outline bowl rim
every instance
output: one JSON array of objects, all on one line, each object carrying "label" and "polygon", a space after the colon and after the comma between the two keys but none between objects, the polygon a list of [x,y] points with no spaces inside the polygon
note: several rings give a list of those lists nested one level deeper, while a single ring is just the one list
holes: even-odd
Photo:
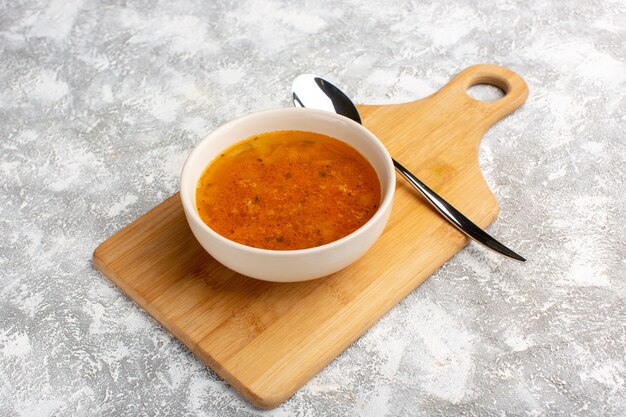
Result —
[{"label": "bowl rim", "polygon": [[[196,144],[185,161],[180,176],[180,197],[189,221],[193,220],[195,224],[221,242],[236,249],[243,250],[253,253],[274,256],[291,256],[318,253],[332,249],[356,238],[370,228],[385,215],[392,203],[395,190],[395,172],[391,156],[381,141],[370,131],[362,125],[342,115],[326,111],[307,108],[273,108],[249,113],[222,124],[209,133]],[[185,181],[190,174],[188,173],[192,158],[198,153],[204,144],[221,131],[229,129],[233,125],[243,123],[249,119],[265,115],[297,112],[306,112],[337,120],[347,124],[367,137],[381,153],[385,160],[385,167],[389,174],[388,184],[380,184],[387,187],[377,210],[371,218],[357,229],[344,237],[322,245],[309,248],[289,250],[263,249],[245,245],[229,239],[216,232],[201,219],[194,204],[187,196],[190,187],[196,187],[197,178],[193,184]],[[363,155],[369,163],[373,165],[368,158]],[[334,138],[345,143],[341,138]],[[212,162],[211,159],[203,170]]]}]

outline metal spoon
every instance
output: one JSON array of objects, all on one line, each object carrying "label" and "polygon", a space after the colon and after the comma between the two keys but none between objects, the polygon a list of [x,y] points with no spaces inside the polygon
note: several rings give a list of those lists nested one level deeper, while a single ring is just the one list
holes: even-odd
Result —
[{"label": "metal spoon", "polygon": [[[310,74],[303,74],[295,79],[292,86],[294,107],[307,107],[334,112],[349,118],[362,125],[358,110],[349,97],[338,88],[323,78]],[[525,261],[525,259],[493,238],[433,191],[397,161],[392,159],[396,170],[424,196],[431,205],[436,209],[454,226],[460,231],[477,242],[498,253],[520,261]]]}]

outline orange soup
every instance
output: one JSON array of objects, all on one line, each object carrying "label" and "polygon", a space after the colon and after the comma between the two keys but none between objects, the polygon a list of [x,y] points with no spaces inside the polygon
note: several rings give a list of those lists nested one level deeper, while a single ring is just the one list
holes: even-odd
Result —
[{"label": "orange soup", "polygon": [[372,166],[357,150],[343,142],[325,135],[303,131],[277,131],[256,135],[234,145],[226,150],[208,165],[197,184],[196,203],[199,215],[206,224],[222,236],[245,245],[264,249],[287,250],[310,248],[337,240],[353,232],[369,220],[377,210],[381,197],[380,182]]}]

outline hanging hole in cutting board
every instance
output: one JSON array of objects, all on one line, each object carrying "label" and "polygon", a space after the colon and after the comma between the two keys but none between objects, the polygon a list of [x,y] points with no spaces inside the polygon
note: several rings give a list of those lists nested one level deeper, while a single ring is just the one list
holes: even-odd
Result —
[{"label": "hanging hole in cutting board", "polygon": [[501,88],[497,86],[491,84],[485,83],[479,83],[469,86],[466,91],[468,95],[477,100],[487,102],[492,102],[496,101],[500,99],[506,95],[505,91]]}]

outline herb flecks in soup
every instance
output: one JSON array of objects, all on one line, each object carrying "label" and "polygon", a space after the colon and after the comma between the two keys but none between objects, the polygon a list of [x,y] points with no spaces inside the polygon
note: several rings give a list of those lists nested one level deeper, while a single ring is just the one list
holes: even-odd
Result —
[{"label": "herb flecks in soup", "polygon": [[196,205],[200,216],[207,225],[226,238],[253,247],[278,250],[293,250],[319,246],[339,239],[355,231],[372,217],[380,205],[381,193],[379,180],[372,166],[357,150],[339,140],[317,133],[301,131],[277,131],[256,135],[232,146],[218,156],[205,170],[197,184]]}]

